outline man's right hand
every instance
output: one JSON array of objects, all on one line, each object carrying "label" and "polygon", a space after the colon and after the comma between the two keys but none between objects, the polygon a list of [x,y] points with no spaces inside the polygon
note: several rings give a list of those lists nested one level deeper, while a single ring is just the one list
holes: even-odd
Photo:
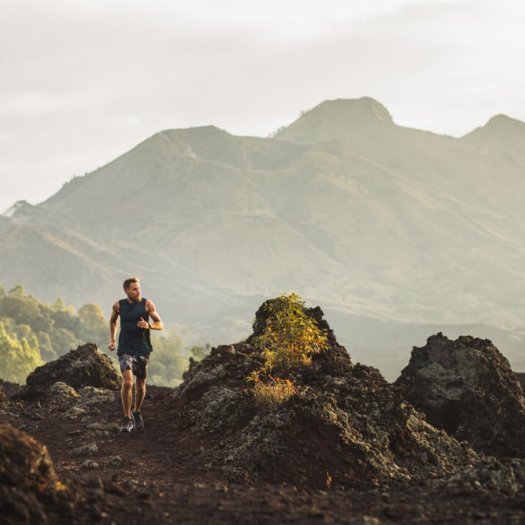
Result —
[{"label": "man's right hand", "polygon": [[108,344],[108,348],[110,351],[114,351],[116,347],[116,343],[115,342],[111,342]]}]

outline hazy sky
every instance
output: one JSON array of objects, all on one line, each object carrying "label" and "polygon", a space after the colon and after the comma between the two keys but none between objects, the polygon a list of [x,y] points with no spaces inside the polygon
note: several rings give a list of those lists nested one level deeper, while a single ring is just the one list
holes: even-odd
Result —
[{"label": "hazy sky", "polygon": [[512,0],[322,0],[26,0],[0,0],[1,13],[0,24],[0,213],[20,198],[37,204],[58,190],[64,181],[105,164],[154,133],[163,129],[213,124],[232,133],[264,136],[326,99],[372,96],[388,107],[396,123],[459,136],[482,124],[499,112],[525,121],[525,3]]}]

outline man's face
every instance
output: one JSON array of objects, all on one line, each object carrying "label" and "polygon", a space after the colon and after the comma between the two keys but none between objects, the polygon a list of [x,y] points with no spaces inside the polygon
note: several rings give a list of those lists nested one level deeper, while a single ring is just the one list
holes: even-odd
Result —
[{"label": "man's face", "polygon": [[125,290],[125,292],[129,300],[133,302],[140,302],[141,298],[141,291],[140,284],[137,282],[133,283],[131,283],[129,288]]}]

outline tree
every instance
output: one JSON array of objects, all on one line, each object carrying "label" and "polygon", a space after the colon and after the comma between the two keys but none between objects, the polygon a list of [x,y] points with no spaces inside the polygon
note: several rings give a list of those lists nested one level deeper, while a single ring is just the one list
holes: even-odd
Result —
[{"label": "tree", "polygon": [[78,315],[80,323],[80,333],[84,339],[96,342],[99,344],[108,337],[108,323],[99,304],[89,303],[80,308]]},{"label": "tree", "polygon": [[18,292],[13,294],[10,290],[8,295],[0,299],[0,318],[12,318],[18,324],[25,324],[30,325],[33,331],[47,331],[53,328],[53,322],[48,313],[43,309],[38,301],[32,297],[21,295]]},{"label": "tree", "polygon": [[327,337],[317,324],[315,320],[307,314],[303,301],[295,294],[281,296],[265,303],[266,319],[263,333],[254,339],[254,346],[260,351],[264,361],[262,368],[251,372],[245,379],[253,384],[252,393],[256,404],[267,409],[274,409],[299,392],[293,381],[287,378],[275,377],[271,374],[275,366],[285,373],[296,367],[311,365],[312,355],[323,351],[327,344]]},{"label": "tree", "polygon": [[282,295],[272,301],[268,301],[264,307],[267,313],[266,325],[263,333],[255,339],[254,344],[262,353],[265,360],[264,368],[270,374],[273,367],[278,366],[287,369],[302,365],[309,365],[313,354],[321,352],[326,346],[327,342],[326,334],[320,329],[315,320],[306,313],[304,303],[297,295],[293,293],[289,295]]},{"label": "tree", "polygon": [[56,329],[49,333],[52,347],[56,354],[59,356],[66,354],[69,350],[74,349],[83,342],[76,337],[74,333],[66,329]]},{"label": "tree", "polygon": [[54,360],[58,358],[58,354],[53,348],[49,334],[50,333],[44,332],[38,332],[37,335],[39,344],[40,352],[42,359],[47,362]]},{"label": "tree", "polygon": [[24,290],[23,286],[19,284],[18,284],[13,287],[13,288],[9,290],[8,295],[13,296],[24,296],[25,291]]},{"label": "tree", "polygon": [[153,336],[152,341],[154,350],[153,355],[154,356],[149,367],[149,371],[152,383],[159,386],[165,386],[176,387],[182,380],[182,374],[187,369],[189,364],[188,360],[183,354],[183,344],[182,339],[177,335],[172,333],[165,336]]},{"label": "tree", "polygon": [[24,338],[20,341],[16,336],[7,332],[3,323],[0,321],[0,378],[7,381],[18,383],[24,383],[27,377],[37,366],[41,366],[43,362],[41,358],[36,337],[33,336],[29,341]]},{"label": "tree", "polygon": [[211,344],[209,343],[204,344],[206,345],[194,345],[190,350],[191,357],[196,361],[200,361],[206,357],[209,353],[211,348]]}]

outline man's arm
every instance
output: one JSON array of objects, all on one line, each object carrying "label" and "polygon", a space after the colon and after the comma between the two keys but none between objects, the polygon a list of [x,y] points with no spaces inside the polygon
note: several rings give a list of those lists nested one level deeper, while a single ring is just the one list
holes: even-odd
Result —
[{"label": "man's arm", "polygon": [[141,319],[137,324],[138,327],[146,329],[159,330],[163,330],[164,326],[162,321],[157,311],[153,302],[147,299],[145,306],[146,310],[153,321],[152,323],[148,323],[148,322],[141,318]]},{"label": "man's arm", "polygon": [[119,315],[119,303],[115,302],[112,308],[112,312],[110,318],[109,324],[110,334],[110,342],[108,345],[109,351],[114,351],[116,347],[116,336],[117,322]]}]

